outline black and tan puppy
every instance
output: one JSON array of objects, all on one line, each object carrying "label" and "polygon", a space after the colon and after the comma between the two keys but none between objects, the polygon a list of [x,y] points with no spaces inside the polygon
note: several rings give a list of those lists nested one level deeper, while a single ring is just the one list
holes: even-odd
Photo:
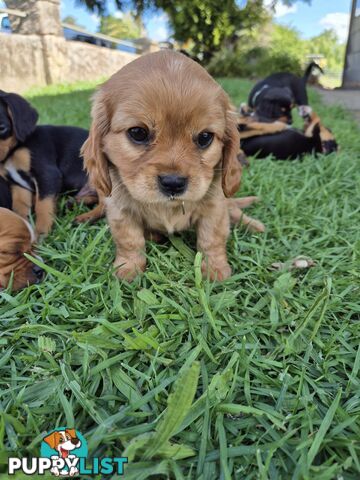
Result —
[{"label": "black and tan puppy", "polygon": [[11,182],[12,202],[12,209],[26,219],[33,204],[33,195],[36,194],[35,210],[36,216],[36,235],[45,235],[50,231],[54,218],[57,196],[61,193],[68,191],[78,192],[86,183],[88,179],[83,169],[83,161],[80,155],[80,148],[88,136],[88,131],[77,127],[43,125],[36,126],[38,115],[35,109],[23,98],[17,94],[0,91],[0,161],[5,169],[8,178]]},{"label": "black and tan puppy", "polygon": [[292,118],[291,111],[294,106],[298,106],[300,115],[304,117],[312,112],[309,106],[308,97],[306,87],[308,79],[313,69],[317,68],[322,71],[321,67],[313,61],[307,68],[302,78],[290,73],[286,73],[282,72],[273,74],[260,81],[254,86],[249,95],[248,104],[255,112],[259,121],[265,122],[269,121],[280,120],[290,124],[292,123]]},{"label": "black and tan puppy", "polygon": [[322,153],[326,154],[330,154],[338,151],[339,147],[334,135],[332,131],[327,127],[323,125],[319,116],[315,112],[311,112],[305,119],[304,126],[304,132],[305,136],[309,137],[313,137],[313,132],[318,124],[320,128],[320,135],[322,146]]},{"label": "black and tan puppy", "polygon": [[314,112],[306,116],[304,120],[304,131],[292,128],[284,123],[279,121],[267,122],[261,122],[257,121],[256,115],[249,114],[247,107],[243,105],[237,119],[240,139],[240,147],[246,155],[251,156],[255,155],[259,158],[264,158],[272,155],[275,159],[282,160],[295,159],[309,153],[321,153],[325,155],[338,151],[338,145],[334,136],[330,129],[323,125],[319,116]]},{"label": "black and tan puppy", "polygon": [[306,154],[317,153],[323,153],[320,132],[320,127],[318,123],[312,130],[312,136],[308,137],[301,131],[294,129],[287,129],[279,133],[256,136],[249,138],[244,138],[240,144],[242,149],[247,156],[255,156],[258,158],[265,158],[271,156],[278,160],[294,160]]}]

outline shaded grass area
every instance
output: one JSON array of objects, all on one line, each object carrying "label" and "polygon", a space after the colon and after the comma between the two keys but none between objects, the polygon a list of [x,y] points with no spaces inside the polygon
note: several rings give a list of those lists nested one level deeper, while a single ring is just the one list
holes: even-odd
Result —
[{"label": "shaded grass area", "polygon": [[[195,255],[195,234],[189,233],[171,238],[166,245],[148,244],[148,267],[146,273],[132,284],[120,283],[112,277],[113,245],[105,221],[92,226],[73,226],[72,219],[81,209],[66,213],[62,199],[56,227],[39,250],[50,270],[44,283],[16,294],[0,292],[1,349],[0,368],[0,469],[6,470],[6,455],[37,456],[43,435],[57,426],[77,427],[89,442],[90,456],[129,456],[125,479],[167,478],[212,480],[225,479],[358,479],[360,475],[360,388],[359,305],[360,135],[354,123],[340,106],[325,108],[312,93],[311,102],[326,124],[332,128],[341,146],[340,154],[327,157],[307,157],[301,162],[254,161],[244,174],[241,195],[256,194],[263,199],[249,213],[265,223],[268,231],[260,236],[235,227],[227,246],[234,276],[221,284],[202,281],[199,276],[199,257]],[[89,125],[89,99],[94,85],[84,84],[70,87],[53,87],[30,93],[29,99],[40,110],[42,123]],[[317,265],[306,271],[269,271],[271,263],[290,259],[299,255],[308,255]],[[251,83],[227,79],[221,82],[236,104],[245,99]]]}]

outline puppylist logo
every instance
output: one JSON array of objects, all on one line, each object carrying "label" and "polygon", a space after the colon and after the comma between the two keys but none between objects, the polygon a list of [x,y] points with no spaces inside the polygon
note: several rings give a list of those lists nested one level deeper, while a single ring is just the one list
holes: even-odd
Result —
[{"label": "puppylist logo", "polygon": [[50,471],[54,476],[71,477],[82,475],[111,475],[115,474],[120,475],[124,475],[124,464],[128,463],[127,457],[108,457],[87,459],[88,453],[87,443],[84,437],[78,430],[62,427],[60,427],[47,434],[43,439],[40,449],[40,457],[27,458],[9,457],[8,470],[9,475],[13,475],[19,471],[27,475],[43,475]]}]

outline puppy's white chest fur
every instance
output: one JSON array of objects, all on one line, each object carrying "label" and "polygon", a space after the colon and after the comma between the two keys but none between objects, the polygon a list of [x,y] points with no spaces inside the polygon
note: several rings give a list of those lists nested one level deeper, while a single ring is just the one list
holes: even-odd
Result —
[{"label": "puppy's white chest fur", "polygon": [[143,220],[149,230],[153,230],[168,234],[170,234],[188,229],[194,222],[194,207],[187,204],[182,205],[181,203],[177,202],[176,203],[169,200],[168,204],[164,205],[154,205],[143,207]]}]

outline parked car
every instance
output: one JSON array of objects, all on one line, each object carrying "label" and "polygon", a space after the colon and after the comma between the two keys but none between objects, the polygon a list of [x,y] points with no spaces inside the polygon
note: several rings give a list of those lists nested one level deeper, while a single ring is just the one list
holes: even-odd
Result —
[{"label": "parked car", "polygon": [[95,45],[109,48],[113,48],[111,42],[101,39],[98,38],[94,36],[89,33],[81,32],[81,33],[76,30],[72,29],[68,27],[64,27],[63,30],[65,39],[68,40],[79,41]]},{"label": "parked car", "polygon": [[[88,43],[94,45],[122,51],[127,52],[133,53],[137,53],[138,50],[136,45],[131,41],[124,41],[124,44],[120,43],[112,42],[106,39],[97,37],[97,36],[90,33],[84,32],[80,32],[67,26],[64,26],[63,29],[64,36],[66,40],[78,41]],[[7,14],[0,14],[0,32],[5,33],[12,33],[10,22]]]},{"label": "parked car", "polygon": [[11,33],[11,27],[8,15],[6,14],[0,13],[0,32],[3,33]]},{"label": "parked car", "polygon": [[90,33],[85,32],[80,32],[67,26],[63,28],[64,36],[66,40],[79,41],[99,46],[123,51],[132,53],[136,53],[137,49],[133,42],[129,41],[124,41],[124,44],[120,43],[113,42],[104,38],[100,38]]}]

